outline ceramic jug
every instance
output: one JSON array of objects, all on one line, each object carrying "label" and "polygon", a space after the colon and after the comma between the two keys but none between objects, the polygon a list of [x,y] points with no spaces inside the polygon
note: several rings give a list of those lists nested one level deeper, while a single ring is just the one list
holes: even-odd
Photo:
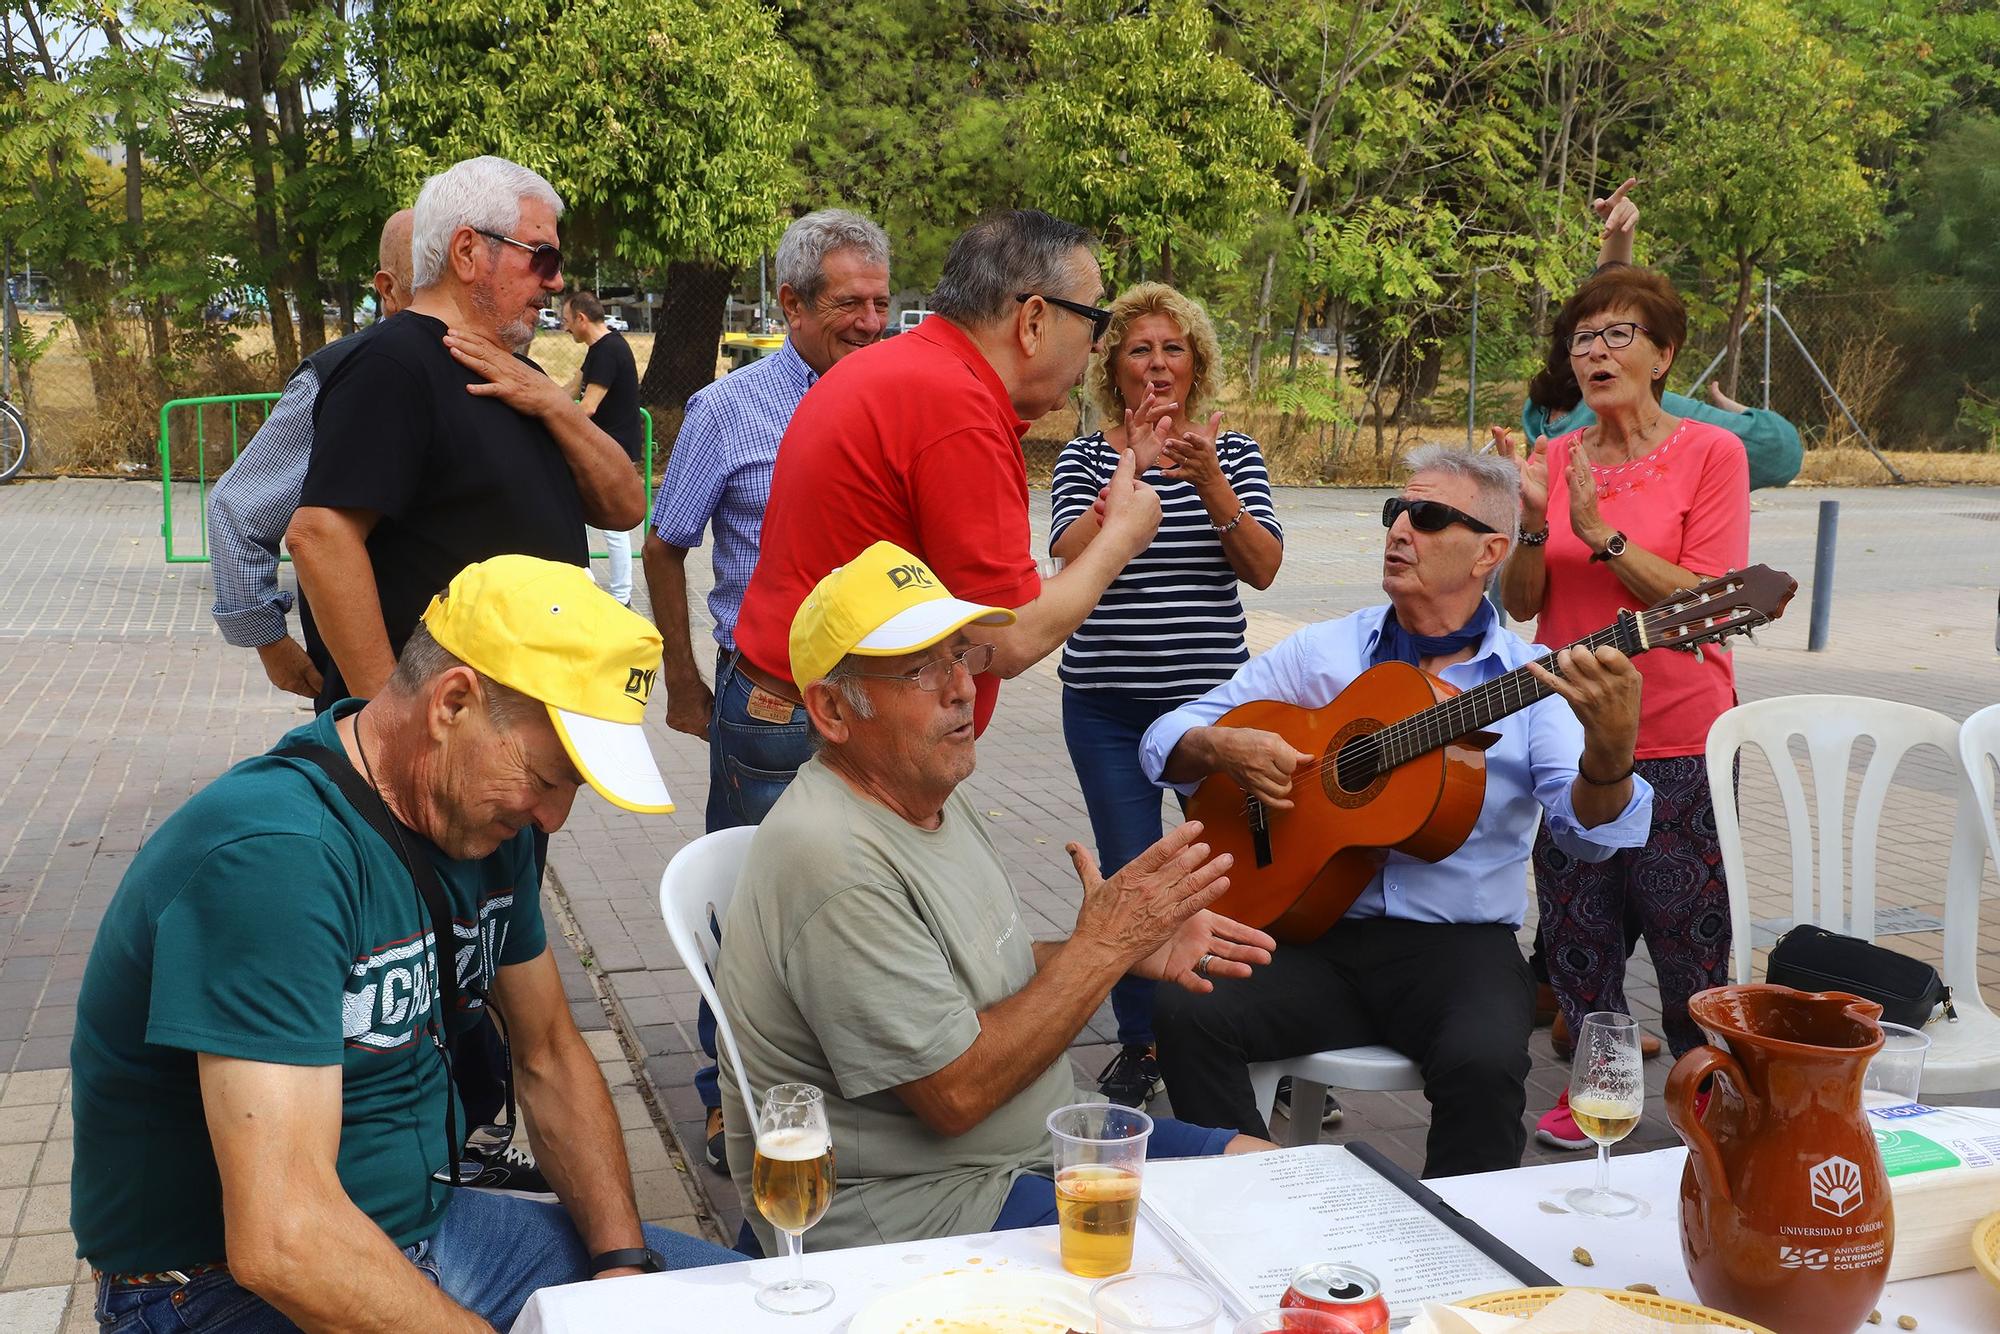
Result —
[{"label": "ceramic jug", "polygon": [[[1867,1063],[1882,1044],[1879,1005],[1844,993],[1806,993],[1773,984],[1712,988],[1691,998],[1689,1012],[1710,1040],[1680,1057],[1667,1079],[1666,1114],[1690,1150],[1680,1190],[1681,1236],[1687,1269],[1703,1302],[1785,1334],[1844,1334],[1863,1325],[1885,1284],[1893,1247],[1893,1210],[1887,1177],[1860,1098]],[[1695,1112],[1696,1091],[1714,1075],[1704,1114]]]}]

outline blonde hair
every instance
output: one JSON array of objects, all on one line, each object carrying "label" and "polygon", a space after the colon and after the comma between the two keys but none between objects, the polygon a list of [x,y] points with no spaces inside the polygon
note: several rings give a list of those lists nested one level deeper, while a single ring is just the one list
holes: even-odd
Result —
[{"label": "blonde hair", "polygon": [[1220,347],[1211,322],[1202,305],[1167,284],[1147,281],[1127,289],[1111,304],[1112,318],[1096,356],[1089,365],[1085,387],[1110,424],[1122,423],[1126,407],[1117,388],[1113,365],[1125,339],[1126,331],[1135,320],[1154,314],[1164,315],[1175,323],[1190,344],[1193,357],[1193,374],[1186,402],[1178,408],[1182,420],[1194,420],[1215,396],[1221,367]]}]

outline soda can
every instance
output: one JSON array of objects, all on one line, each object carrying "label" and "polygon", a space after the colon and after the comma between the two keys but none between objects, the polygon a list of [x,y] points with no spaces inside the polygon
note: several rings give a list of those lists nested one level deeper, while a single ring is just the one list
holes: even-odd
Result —
[{"label": "soda can", "polygon": [[1390,1311],[1379,1282],[1371,1273],[1357,1266],[1338,1262],[1322,1262],[1304,1266],[1295,1273],[1280,1302],[1282,1308],[1307,1309],[1332,1313],[1352,1322],[1362,1334],[1390,1334]]}]

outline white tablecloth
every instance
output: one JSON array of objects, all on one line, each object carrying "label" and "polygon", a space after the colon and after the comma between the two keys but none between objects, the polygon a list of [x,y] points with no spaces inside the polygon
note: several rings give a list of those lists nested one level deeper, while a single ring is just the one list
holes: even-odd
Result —
[{"label": "white tablecloth", "polygon": [[[837,1295],[829,1308],[805,1317],[776,1317],[755,1307],[757,1287],[788,1272],[783,1258],[674,1274],[624,1278],[545,1289],[534,1296],[513,1328],[517,1334],[662,1334],[710,1330],[733,1334],[835,1330],[877,1296],[923,1277],[955,1268],[1060,1272],[1054,1227],[806,1255],[806,1273],[831,1283]],[[1442,1198],[1564,1284],[1617,1288],[1648,1281],[1669,1297],[1698,1301],[1681,1261],[1675,1205],[1685,1150],[1677,1148],[1613,1159],[1613,1184],[1651,1202],[1642,1214],[1621,1220],[1582,1218],[1561,1208],[1563,1192],[1594,1180],[1594,1159],[1428,1182]],[[1889,1285],[1880,1301],[1884,1331],[1894,1331],[1899,1315],[1915,1316],[1921,1334],[1987,1334],[2000,1329],[2000,1292],[1969,1270]],[[1134,1267],[1181,1271],[1164,1240],[1141,1216]],[[1584,1268],[1571,1255],[1579,1244],[1589,1250],[1595,1265]]]}]

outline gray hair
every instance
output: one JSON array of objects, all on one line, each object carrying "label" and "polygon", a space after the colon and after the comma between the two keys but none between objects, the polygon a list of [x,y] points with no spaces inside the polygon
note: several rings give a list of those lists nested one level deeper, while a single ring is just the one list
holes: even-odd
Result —
[{"label": "gray hair", "polygon": [[1478,499],[1473,511],[1477,517],[1507,537],[1510,552],[1518,541],[1520,517],[1520,475],[1517,465],[1511,460],[1496,454],[1477,453],[1443,444],[1426,444],[1411,450],[1404,459],[1405,470],[1413,477],[1426,473],[1444,473],[1470,479],[1477,487]]},{"label": "gray hair", "polygon": [[856,213],[839,209],[824,209],[801,216],[787,228],[777,248],[774,268],[777,284],[788,285],[808,305],[815,301],[824,282],[824,261],[829,254],[845,249],[856,250],[867,262],[887,268],[890,261],[889,239],[881,227]]},{"label": "gray hair", "polygon": [[[849,655],[836,664],[820,682],[838,690],[844,701],[860,718],[867,719],[874,716],[874,706],[859,676],[854,655]],[[818,754],[828,746],[828,740],[808,721],[808,740],[811,753]]]},{"label": "gray hair", "polygon": [[1072,271],[1076,249],[1093,247],[1095,238],[1089,230],[1036,209],[1019,209],[996,213],[978,221],[954,241],[947,254],[940,278],[929,304],[932,311],[965,326],[976,327],[1002,319],[1013,309],[1019,293],[1056,294],[1074,281]]},{"label": "gray hair", "polygon": [[510,235],[519,224],[521,202],[531,199],[547,204],[559,218],[566,205],[549,181],[535,171],[500,157],[488,155],[464,160],[428,178],[417,196],[412,239],[412,289],[420,291],[434,286],[445,277],[450,239],[461,227]]},{"label": "gray hair", "polygon": [[[438,677],[448,671],[467,664],[437,643],[425,623],[419,621],[402,650],[389,682],[391,691],[411,696],[420,695]],[[545,706],[538,701],[473,669],[485,698],[488,716],[497,728],[509,729],[537,713],[547,717]]]}]

